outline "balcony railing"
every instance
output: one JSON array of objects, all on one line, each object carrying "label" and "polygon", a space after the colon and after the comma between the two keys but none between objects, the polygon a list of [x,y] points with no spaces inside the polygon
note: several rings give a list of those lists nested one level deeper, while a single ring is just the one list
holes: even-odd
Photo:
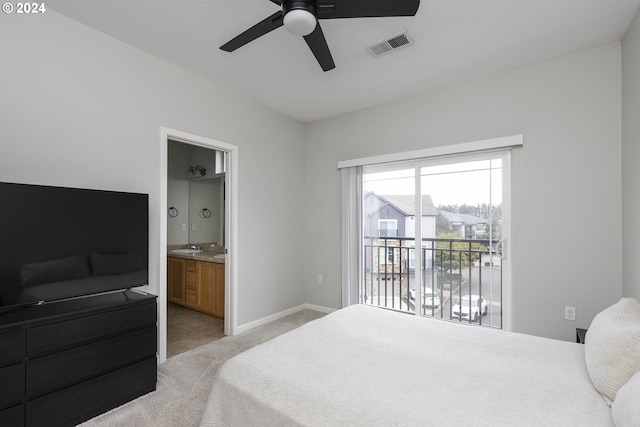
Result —
[{"label": "balcony railing", "polygon": [[416,283],[416,268],[415,264],[416,238],[394,237],[364,236],[364,282],[361,291],[361,302],[390,309],[449,320],[499,328],[502,328],[502,272],[501,259],[493,249],[496,242],[490,240],[423,238],[421,243],[422,259],[420,267],[422,284]]}]

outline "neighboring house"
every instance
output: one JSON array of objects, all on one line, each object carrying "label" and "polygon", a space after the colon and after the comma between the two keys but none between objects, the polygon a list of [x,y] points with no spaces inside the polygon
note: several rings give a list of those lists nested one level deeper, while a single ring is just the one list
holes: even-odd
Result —
[{"label": "neighboring house", "polygon": [[[364,205],[365,216],[364,223],[365,236],[390,237],[414,237],[414,224],[416,213],[414,195],[379,195],[373,192],[367,192],[365,196]],[[429,195],[422,195],[422,236],[428,238],[435,237],[437,211]]]},{"label": "neighboring house", "polygon": [[447,220],[454,231],[460,238],[469,239],[483,239],[488,238],[488,220],[484,219],[468,214],[454,213],[443,210],[439,210],[439,213]]},{"label": "neighboring house", "polygon": [[[365,264],[367,271],[378,273],[386,277],[392,274],[398,274],[408,269],[413,269],[415,260],[415,243],[414,226],[416,214],[415,200],[413,195],[379,195],[373,192],[366,192],[364,200],[364,222],[365,246],[371,249],[365,249]],[[438,212],[429,195],[422,195],[422,238],[434,238],[436,234],[436,219]],[[432,253],[427,250],[427,257]]]}]

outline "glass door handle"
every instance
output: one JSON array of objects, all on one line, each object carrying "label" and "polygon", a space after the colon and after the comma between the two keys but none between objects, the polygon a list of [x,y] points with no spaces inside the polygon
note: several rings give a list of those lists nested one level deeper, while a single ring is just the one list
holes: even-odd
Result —
[{"label": "glass door handle", "polygon": [[501,239],[496,245],[495,253],[503,260],[506,260],[506,255],[504,250],[505,248],[506,243],[506,239]]}]

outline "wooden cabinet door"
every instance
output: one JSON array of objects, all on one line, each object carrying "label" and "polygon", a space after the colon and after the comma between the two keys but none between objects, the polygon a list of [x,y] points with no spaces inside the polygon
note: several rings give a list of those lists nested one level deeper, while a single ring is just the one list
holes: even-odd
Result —
[{"label": "wooden cabinet door", "polygon": [[168,271],[167,275],[168,289],[168,300],[171,302],[183,305],[185,304],[185,260],[180,258],[168,257],[167,260],[167,267]]},{"label": "wooden cabinet door", "polygon": [[214,297],[215,273],[214,263],[198,261],[197,264],[197,298],[196,309],[209,314],[214,314],[215,296]]}]

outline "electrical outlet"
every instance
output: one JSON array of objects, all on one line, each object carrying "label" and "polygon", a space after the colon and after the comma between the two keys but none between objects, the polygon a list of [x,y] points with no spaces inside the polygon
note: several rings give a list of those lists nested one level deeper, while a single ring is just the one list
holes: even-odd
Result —
[{"label": "electrical outlet", "polygon": [[320,273],[317,277],[317,282],[318,284],[322,284],[323,282],[323,277]]},{"label": "electrical outlet", "polygon": [[576,319],[576,308],[574,307],[565,306],[565,319],[575,321]]}]

